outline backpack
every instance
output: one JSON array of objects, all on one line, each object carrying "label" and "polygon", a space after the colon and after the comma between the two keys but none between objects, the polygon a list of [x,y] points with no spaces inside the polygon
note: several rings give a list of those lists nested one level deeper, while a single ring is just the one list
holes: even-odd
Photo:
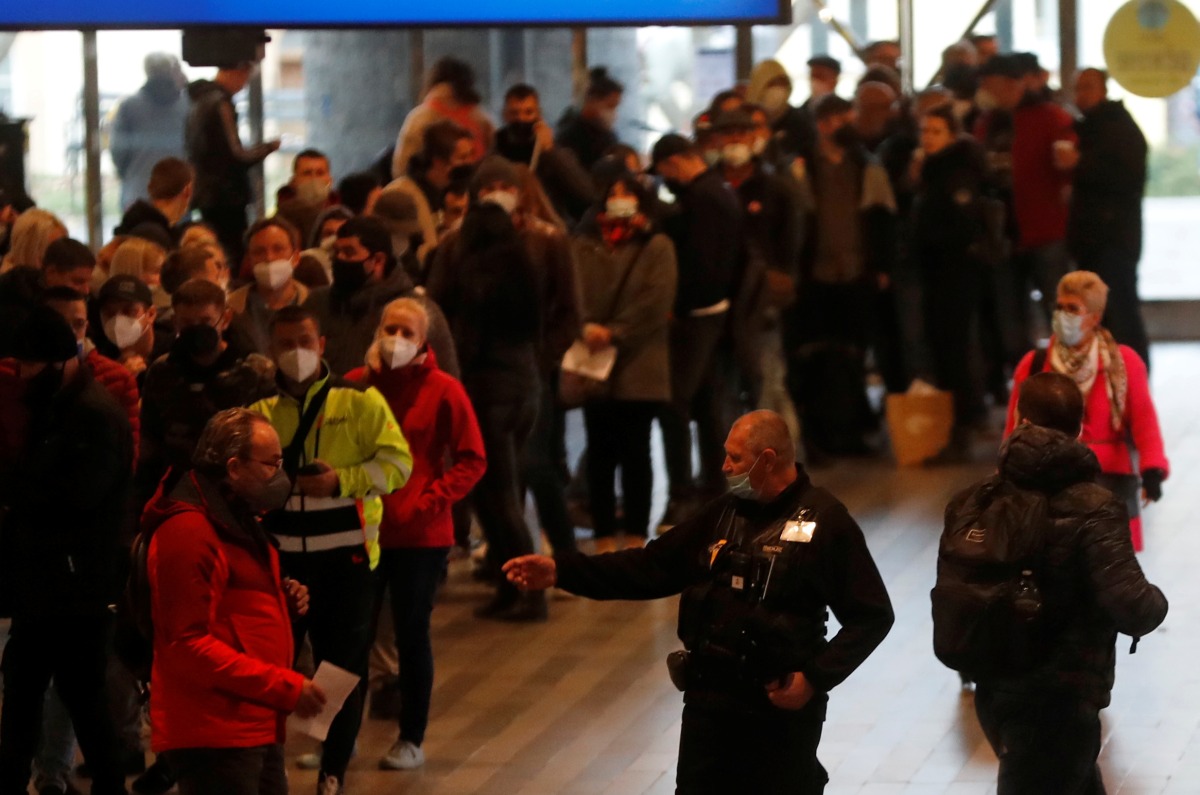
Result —
[{"label": "backpack", "polygon": [[136,536],[130,551],[130,573],[124,589],[118,602],[114,636],[114,650],[118,658],[140,683],[149,683],[153,659],[153,626],[151,606],[151,597],[147,567],[147,560],[152,534],[144,531]]},{"label": "backpack", "polygon": [[1033,669],[1048,656],[1052,610],[1046,609],[1038,582],[1040,558],[1048,525],[1048,500],[1042,493],[1021,489],[998,477],[985,482],[948,508],[940,542],[936,583],[931,592],[934,653],[947,667],[976,678],[1019,675]]}]

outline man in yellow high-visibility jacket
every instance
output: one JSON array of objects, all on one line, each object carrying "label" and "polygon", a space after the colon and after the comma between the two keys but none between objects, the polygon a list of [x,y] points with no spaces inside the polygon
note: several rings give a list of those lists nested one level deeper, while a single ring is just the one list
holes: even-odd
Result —
[{"label": "man in yellow high-visibility jacket", "polygon": [[[294,484],[286,506],[268,516],[267,526],[278,542],[283,573],[309,586],[311,608],[295,635],[299,644],[307,630],[317,662],[325,660],[365,678],[370,645],[373,596],[370,571],[378,557],[378,530],[382,515],[381,497],[405,485],[414,463],[408,445],[385,399],[374,389],[351,383],[331,373],[321,357],[325,342],[313,313],[300,307],[281,308],[271,323],[271,352],[278,368],[279,395],[255,403],[251,408],[265,415],[280,437],[284,452],[283,464]],[[318,793],[340,794],[362,718],[363,692],[359,687],[347,700],[332,725],[322,753]]]}]

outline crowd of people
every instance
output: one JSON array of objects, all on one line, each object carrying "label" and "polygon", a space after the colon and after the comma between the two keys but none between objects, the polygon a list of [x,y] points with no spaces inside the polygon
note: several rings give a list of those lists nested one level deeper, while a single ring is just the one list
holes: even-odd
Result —
[{"label": "crowd of people", "polygon": [[[980,36],[947,49],[940,84],[910,96],[902,91],[892,43],[877,43],[850,98],[840,97],[841,63],[825,55],[809,60],[808,99],[795,107],[793,78],[774,60],[758,64],[749,80],[717,95],[687,135],[664,134],[645,158],[614,132],[624,88],[603,68],[593,69],[581,102],[551,127],[532,85],[507,90],[499,124],[483,109],[470,67],[451,57],[433,66],[425,94],[380,162],[336,181],[326,154],[301,150],[271,216],[250,221],[250,169],[277,150],[279,141],[243,146],[233,97],[248,83],[252,63],[231,64],[190,86],[174,155],[136,135],[139,123],[163,131],[170,92],[183,90],[176,63],[147,59],[148,84],[121,117],[125,213],[110,242],[95,254],[26,196],[0,193],[0,456],[5,604],[12,616],[0,730],[0,794],[25,790],[34,760],[41,793],[64,792],[77,734],[98,793],[123,792],[125,773],[139,771],[138,791],[284,792],[281,715],[319,712],[326,695],[292,666],[306,637],[314,656],[366,678],[371,666],[399,701],[399,739],[380,762],[387,770],[420,767],[433,678],[429,617],[453,547],[468,547],[473,516],[487,541],[478,574],[496,589],[478,616],[503,621],[546,620],[546,596],[502,571],[540,546],[524,510],[528,491],[547,542],[560,556],[576,551],[576,520],[584,513],[599,552],[643,548],[652,530],[652,424],[661,427],[670,501],[657,527],[664,532],[726,492],[730,467],[725,429],[748,410],[771,409],[810,467],[837,457],[880,453],[867,385],[872,372],[894,393],[922,380],[954,394],[954,438],[934,464],[969,460],[978,437],[997,438],[987,408],[1009,403],[1009,385],[1046,369],[1069,376],[1087,398],[1083,435],[1136,523],[1137,498],[1158,499],[1169,470],[1147,384],[1148,345],[1136,295],[1146,141],[1097,68],[1076,76],[1072,110],[1057,102],[1034,55],[995,53],[994,40]],[[157,762],[143,773],[136,678],[110,654],[110,604],[122,602],[125,624],[152,626],[151,719]],[[314,766],[322,795],[341,793],[366,702],[365,683],[340,710]],[[564,439],[566,411],[582,407],[588,446],[572,486]],[[1050,348],[1030,352],[1046,329]]]}]

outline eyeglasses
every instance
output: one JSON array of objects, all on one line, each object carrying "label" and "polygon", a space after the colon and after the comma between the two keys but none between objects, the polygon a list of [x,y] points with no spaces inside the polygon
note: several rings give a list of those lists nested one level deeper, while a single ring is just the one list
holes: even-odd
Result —
[{"label": "eyeglasses", "polygon": [[246,460],[250,461],[271,469],[273,474],[281,469],[284,464],[283,458],[279,457],[270,461],[265,461],[248,457]]}]

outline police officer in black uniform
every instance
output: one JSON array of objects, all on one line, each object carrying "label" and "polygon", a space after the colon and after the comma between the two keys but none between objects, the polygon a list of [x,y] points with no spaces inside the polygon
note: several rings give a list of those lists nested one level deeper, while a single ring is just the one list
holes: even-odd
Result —
[{"label": "police officer in black uniform", "polygon": [[[783,419],[770,411],[757,411],[739,418],[728,435],[724,468],[730,491],[644,548],[588,557],[576,553],[515,558],[503,567],[509,579],[523,589],[559,588],[594,599],[654,599],[682,593],[678,633],[686,648],[667,659],[672,680],[685,694],[677,778],[677,795],[744,793],[806,795],[821,793],[829,777],[816,758],[829,691],[853,672],[885,637],[895,619],[887,592],[859,527],[836,497],[814,486],[795,460],[793,444]],[[825,639],[828,608],[842,626],[833,639]]]}]

